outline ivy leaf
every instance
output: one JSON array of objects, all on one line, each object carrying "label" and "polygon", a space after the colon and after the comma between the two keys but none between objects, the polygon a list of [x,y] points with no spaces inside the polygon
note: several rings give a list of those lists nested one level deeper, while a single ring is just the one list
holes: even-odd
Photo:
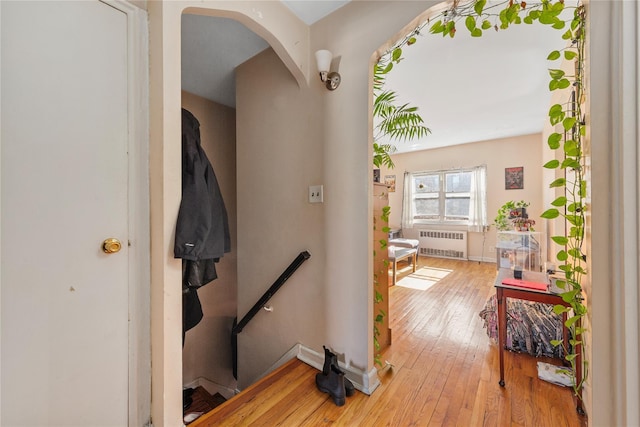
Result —
[{"label": "ivy leaf", "polygon": [[492,27],[492,24],[487,20],[483,20],[481,28],[484,30],[486,30]]},{"label": "ivy leaf", "polygon": [[466,28],[472,33],[475,28],[476,30],[476,21],[474,17],[472,16],[467,16],[465,23]]},{"label": "ivy leaf", "polygon": [[557,80],[554,79],[549,82],[549,90],[552,91],[556,90],[558,87],[558,80]]},{"label": "ivy leaf", "polygon": [[566,50],[564,52],[564,56],[566,60],[570,60],[574,59],[577,55],[576,51]]},{"label": "ivy leaf", "polygon": [[402,54],[402,50],[401,48],[397,48],[393,50],[392,56],[392,60],[396,62],[399,60]]},{"label": "ivy leaf", "polygon": [[539,22],[542,24],[546,25],[550,25],[554,24],[557,20],[556,16],[552,12],[548,11],[542,11],[539,18]]},{"label": "ivy leaf", "polygon": [[568,242],[568,238],[564,236],[552,236],[551,239],[556,243],[559,245],[563,246],[567,244]]},{"label": "ivy leaf", "polygon": [[555,347],[556,347],[562,344],[563,343],[562,340],[550,340],[550,344]]},{"label": "ivy leaf", "polygon": [[407,45],[410,46],[416,43],[417,39],[414,37],[412,37],[407,40]]},{"label": "ivy leaf", "polygon": [[[554,126],[562,121],[565,117],[565,113],[564,111],[560,111],[550,116],[550,123],[553,127]],[[551,83],[557,82],[556,80],[552,80]]]},{"label": "ivy leaf", "polygon": [[561,79],[565,74],[566,73],[562,70],[558,69],[549,69],[549,73],[552,79],[557,80]]},{"label": "ivy leaf", "polygon": [[570,168],[576,170],[580,170],[582,167],[578,161],[572,158],[567,158],[562,162],[561,167],[563,169]]},{"label": "ivy leaf", "polygon": [[561,187],[566,185],[566,179],[564,178],[558,178],[552,182],[549,186],[550,188],[554,188]]},{"label": "ivy leaf", "polygon": [[567,30],[562,36],[562,39],[567,40],[574,38],[571,30]]},{"label": "ivy leaf", "polygon": [[531,16],[532,15],[527,15],[523,20],[524,23],[527,24],[533,24],[533,20]]},{"label": "ivy leaf", "polygon": [[559,104],[555,104],[549,108],[549,116],[553,116],[563,112],[563,107]]},{"label": "ivy leaf", "polygon": [[455,26],[455,21],[449,21],[446,25],[443,33],[443,37],[447,35],[449,35],[452,39],[454,36],[456,31]]},{"label": "ivy leaf", "polygon": [[555,14],[556,17],[563,9],[564,11],[564,2],[562,1],[558,1],[557,3],[553,4],[551,9]]},{"label": "ivy leaf", "polygon": [[563,136],[559,133],[552,133],[548,138],[548,146],[552,149],[556,149],[560,147],[560,142]]},{"label": "ivy leaf", "polygon": [[556,258],[560,261],[566,261],[568,258],[568,254],[563,249],[556,254]]},{"label": "ivy leaf", "polygon": [[552,219],[557,218],[560,214],[558,210],[559,209],[551,208],[547,210],[540,215],[543,218],[548,219]]},{"label": "ivy leaf", "polygon": [[559,160],[553,159],[555,160],[551,160],[543,165],[543,167],[549,169],[553,169],[557,168],[560,164]]},{"label": "ivy leaf", "polygon": [[557,19],[555,23],[552,26],[552,28],[557,29],[561,29],[565,27],[565,22],[559,19]]},{"label": "ivy leaf", "polygon": [[559,305],[554,305],[553,310],[555,314],[560,315],[560,314],[568,312],[570,309],[570,308],[557,304]]},{"label": "ivy leaf", "polygon": [[382,73],[385,74],[389,73],[392,69],[393,67],[393,63],[391,62],[389,62],[387,66],[382,70]]},{"label": "ivy leaf", "polygon": [[570,82],[568,79],[564,78],[563,78],[559,80],[558,81],[557,89],[565,89],[569,87],[571,83]]},{"label": "ivy leaf", "polygon": [[476,28],[471,32],[471,36],[474,37],[481,37],[482,35],[483,34],[481,29],[480,28]]},{"label": "ivy leaf", "polygon": [[566,205],[567,201],[567,197],[563,196],[559,196],[561,197],[556,198],[551,204],[558,207]]},{"label": "ivy leaf", "polygon": [[577,154],[577,144],[575,140],[567,140],[564,145],[563,150],[566,155],[571,156],[576,156]]},{"label": "ivy leaf", "polygon": [[568,117],[563,120],[563,128],[568,131],[569,130],[574,126],[577,121],[578,120],[574,117]]},{"label": "ivy leaf", "polygon": [[[566,323],[565,323],[567,327],[572,327],[577,321],[581,319],[582,316],[573,316],[568,319],[567,319]],[[578,356],[576,355],[570,355],[573,356]],[[569,357],[568,355],[567,357]]]},{"label": "ivy leaf", "polygon": [[482,15],[483,10],[486,4],[486,0],[477,0],[474,5],[474,10],[478,16]]},{"label": "ivy leaf", "polygon": [[430,28],[430,33],[434,34],[441,33],[445,31],[445,27],[440,19],[439,21],[434,22]]},{"label": "ivy leaf", "polygon": [[555,60],[559,59],[561,55],[559,51],[558,50],[554,50],[548,55],[547,60]]}]

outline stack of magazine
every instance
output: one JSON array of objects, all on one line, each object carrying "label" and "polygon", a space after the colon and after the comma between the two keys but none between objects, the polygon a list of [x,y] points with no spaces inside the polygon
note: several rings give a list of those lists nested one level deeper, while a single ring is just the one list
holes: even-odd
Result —
[{"label": "stack of magazine", "polygon": [[558,366],[543,362],[537,362],[538,376],[542,380],[563,386],[571,387],[574,382],[574,377],[572,369],[570,367]]}]

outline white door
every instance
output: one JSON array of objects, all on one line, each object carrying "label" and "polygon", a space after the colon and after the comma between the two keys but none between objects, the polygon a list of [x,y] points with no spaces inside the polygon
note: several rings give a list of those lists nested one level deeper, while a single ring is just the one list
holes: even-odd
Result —
[{"label": "white door", "polygon": [[[128,422],[128,215],[127,14],[98,1],[2,2],[1,7],[1,197],[2,206],[1,231],[1,424],[5,426],[126,426]],[[107,255],[102,248],[104,239],[117,238],[122,244],[121,251]]]}]

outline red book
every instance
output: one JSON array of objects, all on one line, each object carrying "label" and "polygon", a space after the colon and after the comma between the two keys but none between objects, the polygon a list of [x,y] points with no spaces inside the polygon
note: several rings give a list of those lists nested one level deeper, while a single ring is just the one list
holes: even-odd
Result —
[{"label": "red book", "polygon": [[502,280],[502,284],[505,285],[532,289],[540,291],[547,291],[547,284],[543,283],[527,281],[519,279],[511,278],[506,278]]}]

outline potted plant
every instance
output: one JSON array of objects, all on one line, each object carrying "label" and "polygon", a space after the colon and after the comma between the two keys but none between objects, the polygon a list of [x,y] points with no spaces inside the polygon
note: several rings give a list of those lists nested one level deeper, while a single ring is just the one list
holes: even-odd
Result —
[{"label": "potted plant", "polygon": [[494,224],[498,231],[504,231],[512,229],[514,225],[511,220],[514,218],[520,218],[527,219],[526,208],[531,204],[523,200],[519,201],[508,201],[498,209],[498,213],[494,220]]}]

